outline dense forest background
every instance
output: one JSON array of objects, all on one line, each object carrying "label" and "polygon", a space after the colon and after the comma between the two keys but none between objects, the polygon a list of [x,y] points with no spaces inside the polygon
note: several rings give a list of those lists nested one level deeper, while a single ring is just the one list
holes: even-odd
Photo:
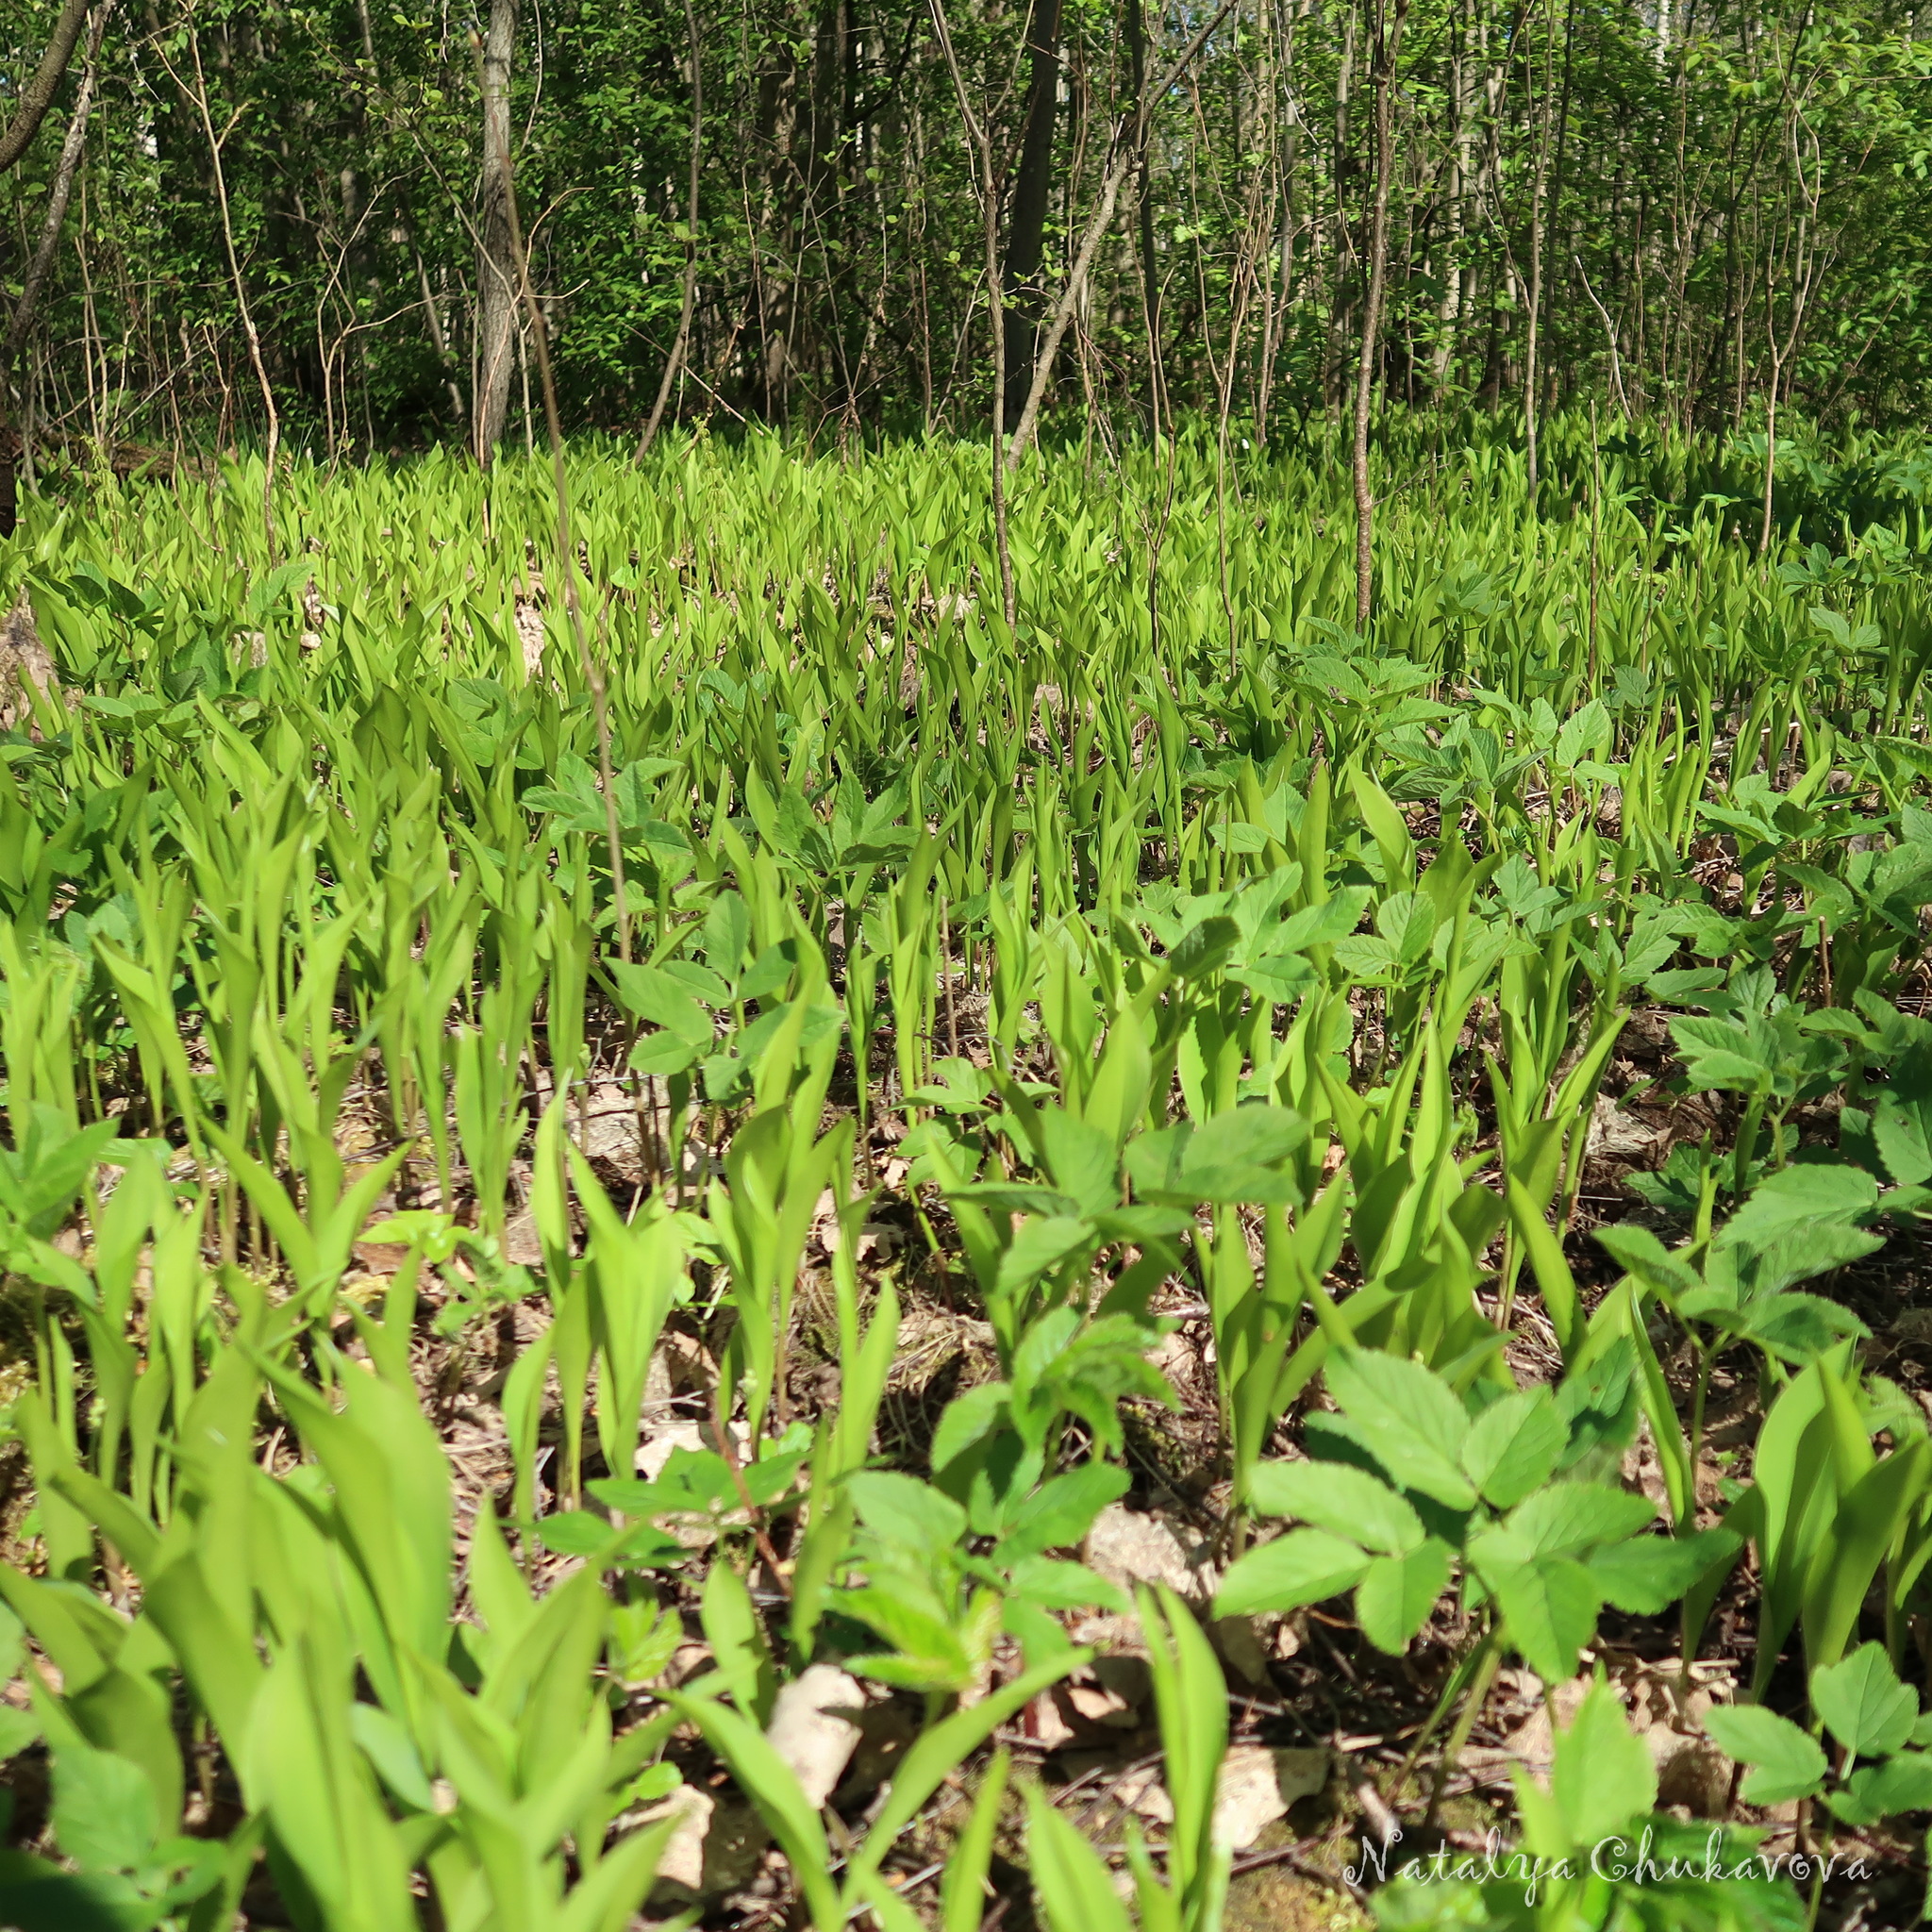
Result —
[{"label": "dense forest background", "polygon": [[984,426],[995,396],[1008,435],[1036,408],[1079,399],[1127,425],[1206,408],[1258,441],[1349,404],[1363,382],[1393,401],[1511,408],[1528,421],[1584,395],[1623,412],[1761,436],[1767,409],[1882,425],[1914,413],[1932,372],[1932,319],[1921,298],[1932,240],[1932,49],[1908,5],[1757,0],[1241,0],[1161,9],[1132,0],[493,0],[480,16],[447,3],[7,0],[0,25],[8,408],[27,451],[279,436],[333,454],[541,430],[531,315],[541,315],[566,425],[640,434],[670,419],[769,420],[800,428]]}]

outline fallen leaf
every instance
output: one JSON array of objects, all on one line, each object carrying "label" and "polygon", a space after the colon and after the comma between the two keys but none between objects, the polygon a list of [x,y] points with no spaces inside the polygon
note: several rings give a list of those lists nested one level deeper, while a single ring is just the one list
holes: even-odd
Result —
[{"label": "fallen leaf", "polygon": [[856,1680],[834,1666],[817,1663],[778,1691],[766,1738],[797,1779],[811,1808],[822,1807],[841,1777],[862,1735],[855,1718],[864,1709],[865,1696]]},{"label": "fallen leaf", "polygon": [[[1294,1802],[1325,1790],[1330,1771],[1330,1753],[1324,1748],[1277,1750],[1259,1744],[1236,1744],[1227,1750],[1218,1774],[1213,1830],[1216,1841],[1225,1850],[1237,1852],[1250,1848],[1266,1825],[1284,1816]],[[1113,1789],[1116,1801],[1156,1824],[1170,1824],[1174,1821],[1172,1801],[1154,1768],[1138,1767],[1123,1776]]]},{"label": "fallen leaf", "polygon": [[1258,1686],[1268,1681],[1268,1661],[1257,1626],[1262,1620],[1242,1616],[1230,1616],[1212,1621],[1207,1626],[1209,1639],[1224,1664],[1250,1686]]},{"label": "fallen leaf", "polygon": [[637,1815],[640,1828],[673,1817],[676,1821],[658,1863],[656,1884],[675,1887],[695,1897],[703,1889],[706,1843],[717,1802],[708,1793],[686,1783],[665,1799]]},{"label": "fallen leaf", "polygon": [[1598,1094],[1591,1115],[1586,1143],[1586,1159],[1641,1160],[1652,1156],[1659,1137],[1659,1129],[1618,1106],[1607,1094]]},{"label": "fallen leaf", "polygon": [[1164,1518],[1112,1504],[1099,1512],[1085,1541],[1084,1561],[1100,1575],[1129,1591],[1137,1584],[1166,1584],[1185,1598],[1199,1602],[1210,1595],[1216,1574],[1197,1550],[1191,1555]]},{"label": "fallen leaf", "polygon": [[[1285,1815],[1291,1802],[1324,1789],[1327,1775],[1326,1752],[1277,1751],[1257,1744],[1230,1746],[1224,1759],[1218,1777],[1213,1829],[1216,1843],[1235,1853],[1251,1847],[1265,1826]],[[1317,1757],[1321,1760],[1318,1774],[1308,1759]]]},{"label": "fallen leaf", "polygon": [[680,1448],[695,1453],[705,1446],[703,1433],[697,1422],[672,1422],[653,1430],[641,1441],[634,1457],[635,1472],[654,1483],[662,1474],[672,1456]]}]

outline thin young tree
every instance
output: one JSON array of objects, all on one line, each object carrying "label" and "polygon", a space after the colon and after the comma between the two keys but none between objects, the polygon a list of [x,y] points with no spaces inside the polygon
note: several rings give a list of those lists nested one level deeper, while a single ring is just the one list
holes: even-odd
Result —
[{"label": "thin young tree", "polygon": [[1375,169],[1369,245],[1368,275],[1356,384],[1353,452],[1353,478],[1356,510],[1357,627],[1365,632],[1373,611],[1373,542],[1374,501],[1370,479],[1369,450],[1370,413],[1380,352],[1381,319],[1387,272],[1389,210],[1393,166],[1392,103],[1394,67],[1407,17],[1408,0],[1393,0],[1392,15],[1387,0],[1374,0],[1372,65],[1375,153]]},{"label": "thin young tree", "polygon": [[[1098,249],[1111,223],[1126,175],[1139,164],[1154,105],[1180,83],[1235,4],[1225,0],[1219,9],[1200,25],[1190,42],[1124,114],[1115,130],[1111,162],[1104,176],[1099,203],[1089,221],[1047,330],[1038,351],[1025,401],[1008,448],[1008,463],[1015,466],[1035,435],[1039,415],[1061,342],[1084,291]],[[1156,324],[1149,316],[1149,353],[1158,364],[1158,348],[1152,333]]]},{"label": "thin young tree", "polygon": [[13,167],[32,143],[63,79],[89,12],[88,0],[65,0],[42,60],[21,92],[14,112],[0,134],[0,174]]},{"label": "thin young tree", "polygon": [[647,452],[658,432],[670,397],[689,350],[697,283],[699,208],[702,160],[703,100],[700,31],[691,0],[685,0],[691,75],[691,101],[689,144],[689,183],[685,232],[685,253],[679,317],[671,351],[636,454],[639,460]]},{"label": "thin young tree", "polygon": [[980,204],[992,358],[991,441],[991,496],[1003,611],[1008,626],[1016,622],[1016,600],[1008,541],[1005,481],[1005,392],[1007,359],[999,228],[1000,191],[990,116],[975,112],[956,51],[943,0],[930,0],[933,22],[953,83],[974,171]]},{"label": "thin young tree", "polygon": [[478,218],[476,324],[476,373],[474,389],[474,452],[479,463],[488,466],[503,433],[514,374],[520,267],[514,247],[509,202],[510,77],[518,19],[518,0],[491,0],[488,25],[478,51],[482,149]]},{"label": "thin young tree", "polygon": [[1008,389],[1005,411],[1008,420],[1016,420],[1024,408],[1037,349],[1043,292],[1041,284],[1047,215],[1051,197],[1060,66],[1060,0],[1033,0],[1027,37],[1029,67],[1024,132],[1010,201],[1005,269],[1008,285],[1005,361]]},{"label": "thin young tree", "polygon": [[4,342],[0,342],[0,538],[11,536],[17,526],[19,443],[9,426],[12,370],[37,318],[40,300],[50,275],[81,158],[94,98],[101,41],[114,0],[103,0],[90,19],[88,46],[75,102],[52,180],[37,242],[24,275],[21,292],[8,318]]}]

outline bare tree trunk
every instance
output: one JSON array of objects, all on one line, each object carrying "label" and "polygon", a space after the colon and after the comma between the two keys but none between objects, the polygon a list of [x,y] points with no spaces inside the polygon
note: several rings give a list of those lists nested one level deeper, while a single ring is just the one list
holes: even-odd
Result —
[{"label": "bare tree trunk", "polygon": [[[1798,206],[1794,218],[1788,213],[1788,245],[1781,274],[1777,252],[1768,250],[1765,270],[1765,325],[1770,357],[1770,375],[1765,397],[1766,440],[1758,553],[1762,558],[1770,553],[1774,535],[1777,410],[1781,379],[1800,342],[1809,297],[1821,260],[1815,236],[1822,188],[1822,164],[1807,175],[1800,131],[1802,126],[1816,151],[1817,142],[1795,106],[1787,116],[1794,189],[1787,191]],[[1775,325],[1775,294],[1780,282],[1789,291],[1788,333],[1780,343]]]},{"label": "bare tree trunk", "polygon": [[[1013,434],[1008,460],[1015,465],[1033,440],[1040,409],[1058,349],[1086,284],[1094,256],[1112,220],[1122,185],[1143,151],[1153,104],[1166,95],[1183,77],[1208,39],[1232,8],[1235,0],[1224,0],[1219,10],[1203,23],[1191,42],[1139,101],[1131,126],[1117,127],[1111,163],[1104,178],[1100,206],[1091,219],[1035,361],[1024,407]],[[1150,335],[1150,352],[1158,358],[1158,346]]]},{"label": "bare tree trunk", "polygon": [[1374,504],[1369,478],[1369,418],[1377,362],[1388,247],[1388,210],[1393,164],[1392,120],[1392,75],[1407,9],[1407,0],[1395,0],[1392,23],[1384,16],[1378,0],[1374,61],[1375,162],[1376,168],[1366,292],[1355,399],[1353,475],[1357,519],[1357,628],[1365,632],[1373,608],[1373,527]]},{"label": "bare tree trunk", "polygon": [[[461,424],[466,414],[465,400],[432,289],[412,214],[405,201],[397,212],[398,231],[408,246],[425,317],[425,330],[442,374],[455,423]],[[355,9],[364,63],[373,82],[380,88],[383,75],[375,47],[368,0],[356,0]],[[397,118],[392,108],[388,118],[392,129]]]},{"label": "bare tree trunk", "polygon": [[[1295,285],[1294,247],[1303,226],[1298,186],[1301,175],[1301,134],[1307,125],[1303,101],[1294,82],[1295,25],[1310,11],[1312,0],[1293,0],[1281,47],[1281,83],[1288,107],[1276,158],[1281,185],[1280,265],[1264,337],[1256,417],[1257,446],[1266,444],[1277,356],[1286,350],[1291,328],[1291,304]],[[1309,221],[1311,265],[1319,271],[1319,225]]]},{"label": "bare tree trunk", "polygon": [[82,154],[93,99],[101,38],[112,8],[112,0],[104,0],[90,23],[89,44],[77,97],[50,189],[39,239],[26,269],[0,352],[0,538],[10,537],[16,528],[18,509],[17,458],[20,446],[10,429],[12,369],[31,331],[41,296],[51,271]]},{"label": "bare tree trunk", "polygon": [[638,460],[648,451],[659,428],[675,382],[687,355],[695,301],[703,114],[700,34],[691,0],[685,0],[691,75],[691,111],[690,136],[690,172],[686,225],[686,253],[679,320],[674,344],[636,454]]},{"label": "bare tree trunk", "polygon": [[1353,5],[1343,9],[1335,89],[1334,129],[1329,169],[1332,204],[1330,225],[1332,239],[1329,312],[1322,363],[1321,386],[1323,408],[1340,407],[1341,399],[1341,368],[1340,343],[1344,331],[1350,258],[1358,258],[1358,249],[1351,241],[1344,200],[1344,184],[1350,170],[1350,122],[1357,33],[1357,9]]},{"label": "bare tree trunk", "polygon": [[443,373],[445,387],[450,399],[454,422],[460,423],[466,412],[462,390],[457,378],[457,366],[446,339],[438,305],[430,285],[426,265],[411,232],[410,242],[420,296],[424,306],[427,335]]},{"label": "bare tree trunk", "polygon": [[267,369],[235,238],[223,158],[224,148],[240,117],[238,110],[220,136],[216,135],[197,33],[191,27],[188,44],[194,65],[195,82],[192,100],[200,117],[208,143],[224,247],[250,363],[260,391],[267,422],[263,486],[264,532],[271,561],[279,561],[274,509],[274,490],[279,442],[280,420]]},{"label": "bare tree trunk", "polygon": [[1004,617],[1009,627],[1016,622],[1016,596],[1008,544],[1005,484],[1005,411],[1006,349],[999,240],[998,179],[991,134],[986,119],[975,113],[957,58],[942,0],[930,0],[933,20],[956,92],[965,133],[976,166],[983,221],[990,329],[992,347],[991,499]]},{"label": "bare tree trunk", "polygon": [[[1146,116],[1136,122],[1137,147],[1133,161],[1138,171],[1138,228],[1141,273],[1144,329],[1147,337],[1149,428],[1158,438],[1164,411],[1164,391],[1159,340],[1159,286],[1155,246],[1154,208],[1146,137]],[[1125,0],[1124,20],[1130,64],[1130,80],[1136,106],[1146,99],[1145,38],[1142,0]]]},{"label": "bare tree trunk", "polygon": [[494,161],[508,262],[515,277],[511,285],[511,303],[521,301],[527,322],[529,341],[539,367],[558,512],[557,553],[554,567],[575,646],[579,669],[591,698],[597,741],[608,847],[612,873],[613,906],[621,960],[628,964],[632,958],[630,926],[608,702],[608,688],[601,664],[591,648],[582,614],[577,555],[572,537],[571,508],[564,443],[544,322],[530,279],[516,200],[513,165],[508,143],[506,116],[505,138],[486,157]]},{"label": "bare tree trunk", "polygon": [[1437,336],[1430,354],[1430,385],[1433,402],[1441,404],[1459,345],[1462,300],[1462,264],[1465,201],[1470,171],[1470,102],[1467,94],[1461,11],[1459,6],[1451,20],[1452,43],[1448,99],[1453,131],[1445,158],[1444,233],[1441,242],[1441,291],[1437,309]]},{"label": "bare tree trunk", "polygon": [[[1539,483],[1540,330],[1543,287],[1543,211],[1552,129],[1551,96],[1554,85],[1554,17],[1546,24],[1542,79],[1536,91],[1536,154],[1533,171],[1529,227],[1529,279],[1525,323],[1524,392],[1525,415],[1526,478],[1533,507]],[[1525,79],[1528,75],[1528,61],[1525,56]]]},{"label": "bare tree trunk", "polygon": [[82,152],[93,102],[100,38],[111,9],[111,0],[98,9],[90,30],[90,42],[76,101],[51,185],[38,242],[25,271],[21,292],[9,319],[4,346],[0,346],[0,379],[10,380],[11,368],[35,319],[39,301],[53,264]]},{"label": "bare tree trunk", "polygon": [[487,33],[482,43],[480,72],[482,148],[477,277],[477,373],[475,389],[474,448],[478,463],[489,465],[504,429],[513,375],[519,266],[515,259],[508,198],[510,119],[509,80],[518,16],[517,0],[491,0]]},{"label": "bare tree trunk", "polygon": [[1015,420],[1023,409],[1037,349],[1043,291],[1040,285],[1045,224],[1051,192],[1053,153],[1057,127],[1059,66],[1060,0],[1034,0],[1028,47],[1030,62],[1024,129],[1012,194],[1006,256],[1008,292],[1006,362],[1008,390],[1005,413]]},{"label": "bare tree trunk", "polygon": [[0,137],[0,173],[11,168],[31,144],[64,75],[88,12],[87,0],[65,0],[43,58],[21,94],[19,105]]}]

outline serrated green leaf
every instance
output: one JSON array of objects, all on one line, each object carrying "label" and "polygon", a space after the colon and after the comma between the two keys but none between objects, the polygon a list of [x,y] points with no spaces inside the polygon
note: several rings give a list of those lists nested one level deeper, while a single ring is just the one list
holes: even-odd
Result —
[{"label": "serrated green leaf", "polygon": [[1834,1814],[1848,1824],[1861,1827],[1902,1813],[1932,1810],[1932,1756],[1907,1752],[1881,1764],[1862,1766],[1853,1772],[1841,1790],[1829,1793],[1826,1800]]},{"label": "serrated green leaf", "polygon": [[55,1753],[52,1818],[56,1840],[64,1855],[89,1873],[132,1873],[146,1863],[160,1829],[151,1785],[142,1768],[115,1753],[68,1745]]},{"label": "serrated green leaf", "polygon": [[1506,1637],[1545,1682],[1559,1682],[1574,1674],[1578,1652],[1593,1638],[1603,1597],[1588,1567],[1568,1557],[1539,1557],[1525,1541],[1508,1529],[1497,1528],[1480,1533],[1469,1545],[1468,1556],[1502,1613]]},{"label": "serrated green leaf", "polygon": [[1397,1557],[1420,1547],[1427,1536],[1420,1517],[1406,1499],[1363,1471],[1335,1462],[1263,1461],[1249,1472],[1248,1497],[1251,1507],[1263,1514],[1294,1518],[1355,1541],[1374,1552]]},{"label": "serrated green leaf", "polygon": [[1485,1500],[1498,1509],[1509,1509],[1547,1481],[1557,1466],[1569,1431],[1547,1389],[1539,1389],[1508,1394],[1483,1410],[1472,1424],[1461,1452],[1461,1467]]},{"label": "serrated green leaf", "polygon": [[1248,1550],[1230,1567],[1214,1600],[1216,1617],[1287,1611],[1321,1601],[1352,1588],[1361,1577],[1371,1558],[1359,1546],[1321,1529],[1298,1529]]},{"label": "serrated green leaf", "polygon": [[1385,1654],[1400,1656],[1426,1620],[1449,1580],[1452,1553],[1448,1545],[1431,1538],[1402,1555],[1377,1556],[1371,1560],[1358,1584],[1355,1602],[1357,1620],[1365,1637]]},{"label": "serrated green leaf", "polygon": [[1734,1533],[1721,1528],[1690,1533],[1676,1538],[1642,1534],[1591,1552],[1586,1562],[1606,1602],[1633,1614],[1658,1615],[1685,1595],[1716,1562],[1739,1550],[1741,1541]]},{"label": "serrated green leaf", "polygon": [[1761,1707],[1752,1705],[1720,1706],[1707,1710],[1703,1723],[1707,1733],[1726,1755],[1752,1768],[1741,1790],[1748,1802],[1769,1806],[1815,1793],[1822,1786],[1829,1768],[1820,1744],[1795,1724]]},{"label": "serrated green leaf", "polygon": [[1610,1686],[1600,1678],[1586,1694],[1569,1726],[1557,1733],[1554,1745],[1551,1788],[1575,1846],[1593,1846],[1634,1818],[1652,1809],[1657,1790],[1656,1764],[1645,1742],[1632,1732],[1623,1708]]},{"label": "serrated green leaf", "polygon": [[1364,1439],[1391,1478],[1405,1488],[1416,1490],[1452,1507],[1466,1508],[1475,1501],[1475,1491],[1458,1464],[1469,1427],[1468,1417],[1449,1385],[1419,1362],[1358,1347],[1334,1350],[1327,1364],[1328,1388],[1341,1408],[1364,1432]]},{"label": "serrated green leaf", "polygon": [[1809,1689],[1813,1710],[1839,1743],[1861,1757],[1888,1756],[1905,1745],[1919,1716],[1918,1694],[1901,1683],[1882,1644],[1874,1641],[1865,1643],[1837,1664],[1813,1671]]},{"label": "serrated green leaf", "polygon": [[1510,1514],[1507,1524],[1538,1557],[1569,1557],[1630,1537],[1655,1519],[1655,1506],[1641,1496],[1595,1483],[1557,1482],[1530,1496]]}]

